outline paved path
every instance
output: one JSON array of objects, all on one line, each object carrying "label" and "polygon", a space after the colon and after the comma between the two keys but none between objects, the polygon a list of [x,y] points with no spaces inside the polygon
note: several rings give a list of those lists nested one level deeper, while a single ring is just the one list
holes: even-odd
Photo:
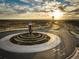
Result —
[{"label": "paved path", "polygon": [[79,47],[76,48],[77,50],[76,54],[70,59],[79,59]]}]

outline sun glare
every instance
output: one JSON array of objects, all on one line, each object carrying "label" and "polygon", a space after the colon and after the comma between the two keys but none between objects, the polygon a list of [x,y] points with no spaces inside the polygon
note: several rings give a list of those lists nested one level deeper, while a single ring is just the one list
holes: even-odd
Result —
[{"label": "sun glare", "polygon": [[61,19],[61,18],[63,15],[64,14],[61,10],[57,9],[57,10],[52,11],[54,12],[50,12],[50,16],[54,16],[54,20],[56,20]]}]

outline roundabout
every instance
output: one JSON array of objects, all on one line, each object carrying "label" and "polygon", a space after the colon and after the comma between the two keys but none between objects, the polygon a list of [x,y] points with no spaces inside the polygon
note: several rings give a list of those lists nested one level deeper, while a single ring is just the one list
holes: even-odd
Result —
[{"label": "roundabout", "polygon": [[[55,47],[61,43],[61,39],[57,36],[53,34],[50,34],[50,33],[42,33],[42,34],[47,34],[48,36],[46,37],[47,39],[41,39],[39,38],[39,39],[33,40],[33,38],[32,39],[27,39],[27,38],[26,39],[21,39],[19,38],[19,39],[12,39],[15,38],[15,36],[20,35],[22,33],[12,34],[12,35],[9,35],[1,39],[0,41],[0,48],[4,49],[4,50],[10,51],[10,52],[19,52],[19,53],[21,52],[21,53],[25,53],[26,52],[26,53],[32,53],[32,52],[40,52],[40,51],[44,51]],[[47,40],[47,39],[50,39],[50,40]],[[14,40],[13,42],[12,40]],[[17,41],[15,42],[15,40]],[[18,42],[17,44],[16,42]],[[43,42],[43,41],[45,41]],[[24,33],[23,33],[24,34]],[[52,37],[53,36],[53,37]],[[39,39],[40,39],[40,40]]]}]

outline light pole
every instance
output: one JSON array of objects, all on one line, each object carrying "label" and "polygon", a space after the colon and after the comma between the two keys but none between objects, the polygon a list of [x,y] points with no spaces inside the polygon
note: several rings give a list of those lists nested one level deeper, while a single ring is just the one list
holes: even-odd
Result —
[{"label": "light pole", "polygon": [[30,37],[32,34],[32,23],[29,23],[28,26]]}]

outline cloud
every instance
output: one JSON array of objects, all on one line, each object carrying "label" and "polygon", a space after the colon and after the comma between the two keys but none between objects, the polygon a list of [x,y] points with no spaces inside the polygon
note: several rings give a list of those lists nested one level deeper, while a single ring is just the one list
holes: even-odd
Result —
[{"label": "cloud", "polygon": [[[40,4],[39,6],[37,5],[36,5],[33,7],[29,7],[28,5],[24,5],[15,3],[11,4],[13,3],[5,3],[7,4],[3,3],[0,3],[0,14],[15,14],[24,13],[32,11],[37,10],[37,11],[41,9],[41,8]],[[33,1],[31,0],[19,0],[22,1]]]},{"label": "cloud", "polygon": [[32,0],[20,0],[20,1],[25,2],[29,3],[27,2],[32,2]]},{"label": "cloud", "polygon": [[79,0],[71,0],[73,1],[69,0],[65,0],[65,1],[74,2],[79,2]]},{"label": "cloud", "polygon": [[35,2],[40,2],[38,3],[43,2],[43,0],[19,0],[23,2],[28,2],[26,3],[30,2],[34,3]]},{"label": "cloud", "polygon": [[23,13],[28,12],[26,11],[30,8],[27,6],[15,4],[13,4],[7,3],[6,5],[2,3],[0,3],[0,14],[14,14]]}]

